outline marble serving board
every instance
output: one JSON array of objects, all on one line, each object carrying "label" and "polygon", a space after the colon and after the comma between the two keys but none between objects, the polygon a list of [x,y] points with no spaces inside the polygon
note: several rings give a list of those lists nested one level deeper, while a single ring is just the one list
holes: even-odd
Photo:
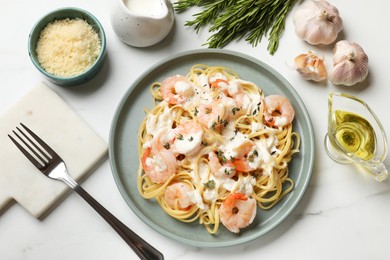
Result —
[{"label": "marble serving board", "polygon": [[0,115],[0,213],[3,214],[16,201],[36,218],[43,218],[64,199],[70,190],[67,185],[59,181],[50,179],[42,174],[16,147],[7,136],[22,123],[31,129],[55,150],[65,162],[70,175],[77,180],[81,180],[90,174],[107,156],[108,147],[106,142],[95,132],[45,83],[41,83],[32,89],[9,109]]}]

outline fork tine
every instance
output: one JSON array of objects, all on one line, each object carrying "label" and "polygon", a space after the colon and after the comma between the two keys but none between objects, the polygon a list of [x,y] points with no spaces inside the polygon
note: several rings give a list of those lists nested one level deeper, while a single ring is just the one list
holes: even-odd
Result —
[{"label": "fork tine", "polygon": [[[20,123],[23,128],[34,138],[37,142],[38,143],[53,157],[58,157],[57,153],[48,145],[40,138],[31,130],[26,126],[22,123]],[[38,147],[37,148],[40,150]]]},{"label": "fork tine", "polygon": [[[41,148],[36,145],[26,134],[17,127],[15,128],[22,134],[25,139],[21,138],[14,130],[13,132],[19,139],[19,140],[23,142],[24,146],[25,144],[35,156],[44,163],[50,159]],[[35,149],[32,148],[27,142],[28,141]]]},{"label": "fork tine", "polygon": [[[43,166],[40,162],[33,157],[23,146],[10,135],[8,133],[8,136],[11,140],[17,147],[30,161],[32,163],[39,169],[41,169]],[[13,131],[18,138],[20,139],[20,136],[19,136]],[[31,150],[30,146],[29,149]]]}]

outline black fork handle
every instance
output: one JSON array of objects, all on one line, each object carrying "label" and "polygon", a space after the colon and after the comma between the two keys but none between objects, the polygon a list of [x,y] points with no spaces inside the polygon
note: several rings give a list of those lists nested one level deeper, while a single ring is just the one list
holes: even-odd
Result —
[{"label": "black fork handle", "polygon": [[157,250],[131,230],[107,210],[97,201],[83,189],[80,185],[76,185],[73,189],[91,206],[107,221],[126,242],[134,251],[141,259],[149,260],[160,259],[164,259],[163,254]]}]

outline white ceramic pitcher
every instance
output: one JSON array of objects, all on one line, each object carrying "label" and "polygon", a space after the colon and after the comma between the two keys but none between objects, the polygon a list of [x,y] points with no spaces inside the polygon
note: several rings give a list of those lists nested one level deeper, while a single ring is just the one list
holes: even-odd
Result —
[{"label": "white ceramic pitcher", "polygon": [[174,12],[172,3],[168,0],[114,0],[111,11],[111,24],[114,31],[121,40],[127,44],[136,47],[144,47],[151,46],[161,41],[168,35],[172,28],[174,21]]}]

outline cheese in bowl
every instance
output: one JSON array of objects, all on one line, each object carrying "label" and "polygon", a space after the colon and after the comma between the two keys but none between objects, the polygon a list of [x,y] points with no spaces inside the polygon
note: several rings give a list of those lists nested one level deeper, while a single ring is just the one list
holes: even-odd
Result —
[{"label": "cheese in bowl", "polygon": [[101,43],[98,35],[94,29],[85,20],[77,18],[73,19],[65,18],[66,19],[56,20],[48,24],[41,32],[38,40],[36,49],[38,61],[46,71],[57,76],[66,77],[74,76],[80,74],[90,67],[95,62],[99,55],[101,48]]},{"label": "cheese in bowl", "polygon": [[56,84],[65,86],[82,84],[94,77],[100,70],[103,64],[105,55],[105,33],[99,21],[91,14],[83,10],[75,8],[63,8],[54,11],[43,17],[34,27],[29,37],[29,51],[30,57],[33,63],[38,69],[42,73],[50,80]]}]

